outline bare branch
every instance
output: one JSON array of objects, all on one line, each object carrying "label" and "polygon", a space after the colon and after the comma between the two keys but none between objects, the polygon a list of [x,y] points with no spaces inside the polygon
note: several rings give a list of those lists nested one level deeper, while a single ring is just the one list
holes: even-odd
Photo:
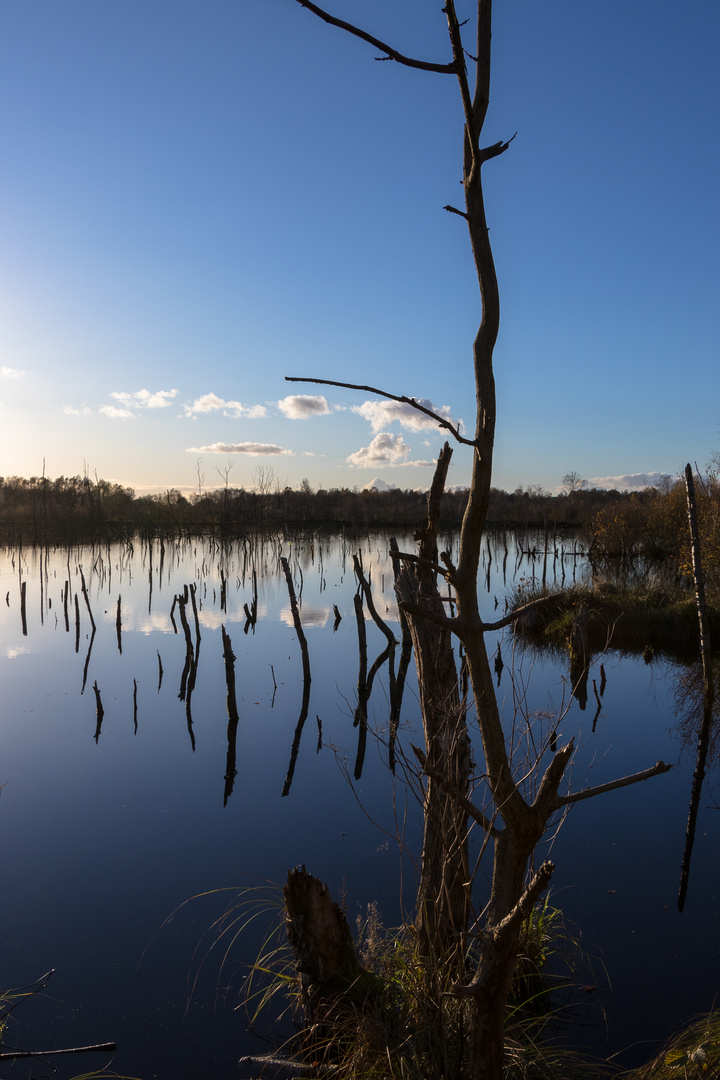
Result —
[{"label": "bare branch", "polygon": [[[521,897],[512,909],[501,921],[496,927],[485,928],[486,937],[491,936],[496,942],[510,932],[517,928],[518,924],[528,917],[540,895],[547,887],[556,867],[551,861],[547,860],[539,868],[523,892]],[[483,990],[483,967],[482,959],[475,975],[469,984],[454,986],[452,992],[457,996],[479,997]]]},{"label": "bare branch", "polygon": [[96,1044],[86,1046],[46,1051],[6,1051],[0,1052],[0,1061],[13,1060],[25,1058],[45,1058],[52,1056],[81,1053],[90,1052],[115,1052],[117,1049],[117,1044],[112,1042]]},{"label": "bare branch", "polygon": [[637,783],[667,772],[674,767],[659,760],[654,766],[641,772],[601,785],[563,796],[558,796],[554,802],[555,809],[613,790]]},{"label": "bare branch", "polygon": [[574,740],[571,738],[568,744],[556,753],[545,772],[536,797],[533,804],[533,808],[547,817],[553,812],[552,808],[556,801],[558,788],[564,774],[565,770],[574,750]]},{"label": "bare branch", "polygon": [[555,598],[555,594],[551,593],[545,596],[539,597],[516,609],[501,619],[491,623],[482,623],[482,629],[485,631],[492,631],[501,629],[520,618],[524,615],[546,603],[550,600]]},{"label": "bare branch", "polygon": [[417,617],[436,624],[446,629],[455,634],[460,635],[458,619],[448,617],[439,613],[434,612],[421,605],[406,601],[401,601],[399,604],[400,609],[406,614]]},{"label": "bare branch", "polygon": [[478,159],[481,164],[504,153],[516,136],[517,131],[508,141],[500,141],[497,143],[478,151]]},{"label": "bare branch", "polygon": [[448,551],[441,552],[439,557],[446,568],[446,573],[445,575],[447,580],[452,583],[453,577],[456,572],[456,568]]},{"label": "bare branch", "polygon": [[492,823],[472,802],[453,785],[449,783],[444,773],[440,770],[434,768],[428,764],[426,755],[417,747],[411,743],[412,749],[426,774],[445,792],[455,799],[460,807],[486,832],[495,837],[499,836],[500,832]]},{"label": "bare branch", "polygon": [[396,395],[371,386],[318,378],[304,377],[292,377],[286,376],[284,381],[299,382],[333,386],[375,394],[400,403],[407,404],[435,420],[439,426],[448,430],[459,443],[475,447],[475,441],[463,437],[460,433],[458,427],[419,403],[413,398],[402,395]]},{"label": "bare branch", "polygon": [[476,123],[467,75],[464,51],[461,35],[460,25],[455,11],[454,0],[446,0],[444,10],[447,18],[449,35],[453,53],[454,65],[454,71],[458,79],[465,118],[467,141],[471,156],[474,162],[478,146],[479,129]]},{"label": "bare branch", "polygon": [[495,931],[498,935],[506,932],[528,917],[541,892],[547,887],[556,867],[551,861],[547,860],[542,864],[529,883],[519,901],[498,926]]},{"label": "bare branch", "polygon": [[409,562],[416,563],[431,570],[447,579],[448,575],[448,571],[446,567],[412,553],[403,553],[391,549],[389,553],[391,558]]},{"label": "bare branch", "polygon": [[359,28],[328,13],[309,0],[297,0],[301,7],[306,8],[325,22],[341,29],[363,40],[377,48],[387,56],[376,59],[388,59],[393,60],[405,66],[438,73],[455,75],[457,71],[456,62],[441,64],[418,60],[405,56],[390,46]]},{"label": "bare branch", "polygon": [[398,643],[393,633],[378,613],[375,606],[372,596],[372,591],[369,583],[365,577],[360,559],[357,554],[353,554],[353,560],[354,570],[365,598],[369,611],[374,622],[385,636],[390,646],[394,647]]},{"label": "bare branch", "polygon": [[468,214],[450,205],[446,205],[442,208],[446,211],[460,216],[466,220],[468,219]]}]

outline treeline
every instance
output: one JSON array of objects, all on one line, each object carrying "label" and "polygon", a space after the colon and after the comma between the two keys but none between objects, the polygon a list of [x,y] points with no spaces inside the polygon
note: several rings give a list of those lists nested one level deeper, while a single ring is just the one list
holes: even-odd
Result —
[{"label": "treeline", "polygon": [[[0,529],[6,542],[62,542],[93,537],[113,539],[131,535],[189,535],[207,533],[242,535],[260,530],[305,527],[332,528],[417,528],[426,514],[426,494],[412,490],[360,491],[343,488],[312,491],[306,482],[299,491],[288,487],[257,491],[228,486],[187,496],[174,488],[160,494],[137,496],[131,488],[86,476],[62,477],[0,478]],[[655,488],[632,494],[591,489],[553,495],[536,487],[506,492],[496,488],[491,491],[489,522],[493,527],[582,529],[602,553],[629,554],[634,551],[663,551],[675,527],[678,512],[660,511],[666,497],[678,502],[673,488],[663,493]],[[467,500],[467,490],[451,490],[443,498],[443,526],[459,527]]]}]

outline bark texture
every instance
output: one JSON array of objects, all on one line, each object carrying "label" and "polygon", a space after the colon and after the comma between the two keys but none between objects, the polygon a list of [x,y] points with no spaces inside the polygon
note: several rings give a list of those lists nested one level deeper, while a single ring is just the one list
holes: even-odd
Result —
[{"label": "bark texture", "polygon": [[[421,947],[427,956],[441,956],[453,949],[462,960],[469,914],[468,815],[457,795],[467,799],[471,763],[470,744],[466,721],[466,703],[461,700],[451,634],[448,629],[421,616],[408,614],[407,619],[414,650],[426,751],[426,781],[421,872],[417,900],[417,922]],[[437,585],[436,565],[438,561],[437,536],[441,498],[452,453],[447,442],[439,456],[432,487],[428,497],[428,518],[426,526],[415,535],[420,544],[418,561],[396,561],[395,591],[401,607],[421,607],[443,617],[444,607]],[[437,782],[432,773],[442,772],[443,783]]]}]

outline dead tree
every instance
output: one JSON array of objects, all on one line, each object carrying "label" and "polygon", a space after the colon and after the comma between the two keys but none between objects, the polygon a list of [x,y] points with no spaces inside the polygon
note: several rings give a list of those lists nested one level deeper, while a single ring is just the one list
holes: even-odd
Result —
[{"label": "dead tree", "polygon": [[[426,751],[422,762],[427,778],[425,794],[423,842],[416,917],[420,946],[429,957],[452,953],[461,964],[470,909],[468,846],[468,813],[464,804],[469,794],[471,755],[466,720],[466,702],[461,700],[450,630],[426,619],[409,615],[408,620],[415,658]],[[437,584],[437,536],[441,498],[452,453],[447,442],[440,454],[428,501],[428,524],[415,535],[420,547],[417,560],[401,560],[395,547],[395,588],[399,603],[409,613],[409,606],[433,612],[442,619],[444,610]]]},{"label": "dead tree", "polygon": [[[464,436],[456,425],[409,397],[378,388],[311,378],[290,379],[353,388],[409,404],[434,420],[472,453],[472,479],[461,531],[457,566],[446,552],[437,556],[431,526],[421,538],[419,554],[396,553],[402,568],[397,592],[400,603],[412,628],[427,745],[420,755],[426,775],[448,801],[438,817],[444,821],[446,809],[454,820],[441,839],[445,861],[458,855],[461,839],[447,847],[453,827],[462,831],[463,816],[482,828],[493,851],[493,870],[489,898],[479,921],[477,966],[471,978],[458,981],[454,992],[470,1001],[473,1020],[468,1036],[468,1073],[478,1080],[500,1080],[503,1071],[505,1014],[522,924],[550,880],[554,867],[547,861],[528,877],[531,858],[551,819],[567,804],[665,772],[670,767],[660,762],[641,773],[587,791],[560,794],[574,743],[553,751],[547,743],[520,780],[513,772],[505,731],[499,714],[484,633],[510,623],[517,613],[495,623],[484,622],[478,605],[478,571],[490,493],[496,417],[493,353],[499,329],[499,294],[484,205],[481,168],[489,161],[505,153],[513,139],[482,146],[481,135],[489,102],[492,0],[477,0],[475,50],[465,50],[453,0],[444,1],[452,60],[438,63],[411,58],[365,31],[335,17],[308,0],[296,1],[322,20],[369,43],[391,61],[423,71],[448,75],[457,80],[463,112],[462,145],[464,208],[448,205],[443,209],[466,222],[480,291],[481,305],[479,327],[472,347],[477,419],[472,437]],[[464,721],[449,644],[453,635],[463,644],[483,757],[481,770],[490,808],[482,811],[467,797]],[[455,593],[455,613],[444,611],[435,582],[440,575]],[[428,867],[421,883],[420,907],[438,876]],[[476,65],[474,84],[468,77],[467,58]],[[427,835],[423,855],[430,861],[433,857]]]}]

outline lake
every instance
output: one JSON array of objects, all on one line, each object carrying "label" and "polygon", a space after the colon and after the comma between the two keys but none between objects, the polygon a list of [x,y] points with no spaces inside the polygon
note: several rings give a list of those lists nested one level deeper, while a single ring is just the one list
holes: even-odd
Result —
[{"label": "lake", "polygon": [[[389,926],[412,901],[420,829],[419,810],[388,768],[389,710],[387,664],[378,673],[369,702],[367,743],[360,778],[354,781],[362,726],[354,727],[359,665],[353,554],[360,552],[378,611],[400,637],[387,537],[275,537],[222,543],[210,539],[57,549],[4,550],[0,559],[0,663],[2,667],[0,766],[2,989],[22,986],[55,969],[46,991],[16,1008],[5,1042],[39,1050],[117,1040],[112,1070],[139,1078],[233,1077],[239,1054],[267,1049],[261,1037],[274,1031],[272,1014],[250,1035],[241,1000],[247,968],[280,915],[278,890],[290,867],[303,863],[345,901],[351,923],[376,899]],[[676,764],[671,773],[576,805],[548,848],[557,867],[551,893],[593,960],[580,979],[593,986],[572,1037],[599,1054],[634,1046],[624,1061],[643,1060],[683,1019],[712,1007],[719,986],[720,912],[716,770],[711,767],[702,795],[686,909],[678,913],[677,895],[695,753],[693,733],[676,722],[679,666],[659,658],[650,664],[609,651],[593,661],[585,710],[571,699],[567,659],[528,652],[507,631],[497,634],[505,663],[498,690],[503,716],[542,725],[562,711],[561,743],[575,736],[574,787],[594,785],[647,768],[659,759]],[[571,538],[554,543],[548,560],[521,553],[542,548],[542,538],[493,535],[485,546],[481,585],[485,617],[501,616],[514,586],[547,577],[549,584],[578,580],[590,571]],[[312,679],[309,699],[303,702],[303,668],[280,556],[288,558],[307,642]],[[397,739],[399,755],[420,739],[417,697],[410,668]],[[259,912],[249,925],[217,943],[213,925],[240,895]],[[229,731],[222,626],[232,641],[239,721]],[[60,1076],[72,1076],[107,1063],[100,1053],[62,1062]],[[385,649],[385,638],[366,616],[369,664]],[[406,854],[401,861],[396,836],[402,828]],[[415,550],[408,536],[398,538],[401,550]]]}]

